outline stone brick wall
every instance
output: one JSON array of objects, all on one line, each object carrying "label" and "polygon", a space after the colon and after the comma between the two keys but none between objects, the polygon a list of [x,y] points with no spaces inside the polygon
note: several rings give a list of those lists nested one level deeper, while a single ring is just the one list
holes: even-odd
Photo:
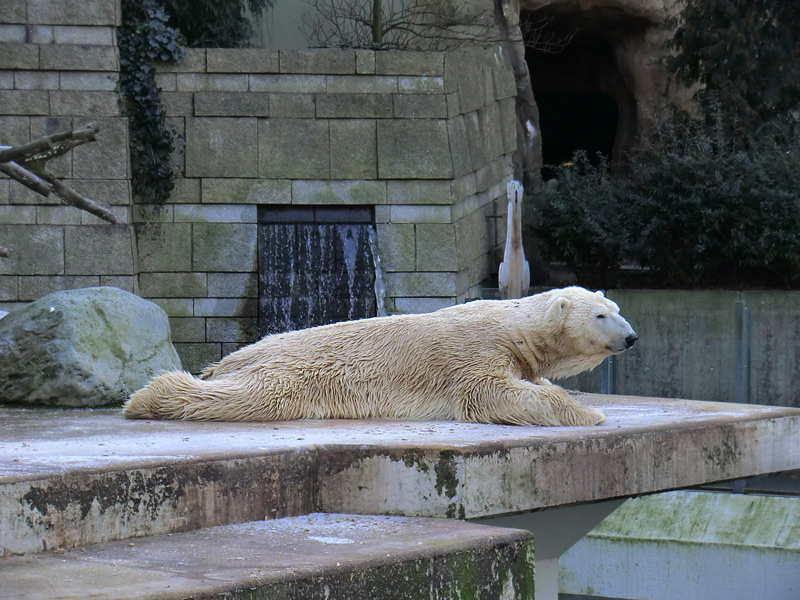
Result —
[{"label": "stone brick wall", "polygon": [[15,250],[11,259],[0,259],[0,309],[9,310],[57,289],[95,285],[116,285],[159,303],[170,316],[174,341],[187,369],[195,371],[257,337],[258,298],[257,219],[258,205],[360,205],[373,209],[391,311],[412,312],[431,310],[480,295],[480,285],[496,267],[496,252],[504,241],[505,185],[512,173],[511,154],[516,145],[513,76],[500,51],[459,50],[448,53],[407,53],[340,50],[293,51],[208,49],[190,50],[181,65],[160,65],[157,78],[171,123],[186,139],[185,147],[175,156],[181,175],[170,201],[161,205],[131,202],[127,122],[121,115],[115,89],[118,65],[114,31],[120,20],[119,0],[3,0],[0,4],[0,144],[13,144],[96,120],[101,127],[98,142],[80,147],[51,165],[68,184],[114,211],[122,224],[113,227],[54,198],[42,198],[18,184],[0,177],[0,243]]},{"label": "stone brick wall", "polygon": [[114,34],[120,21],[119,0],[83,0],[76,2],[49,0],[1,0],[0,5],[0,145],[12,145],[95,121],[101,129],[97,142],[85,145],[49,163],[49,169],[76,190],[110,208],[121,224],[113,226],[79,209],[61,204],[55,195],[45,198],[0,175],[0,244],[13,250],[10,258],[0,259],[0,309],[8,311],[54,290],[99,285],[113,285],[133,292],[135,281],[134,241],[130,222],[130,198],[127,119],[121,116],[115,89],[119,66]]},{"label": "stone brick wall", "polygon": [[445,53],[384,52],[333,50],[295,51],[207,49],[190,51],[182,64],[161,66],[157,77],[172,124],[186,136],[186,152],[180,159],[184,173],[170,204],[136,215],[140,262],[140,294],[158,302],[171,314],[178,351],[192,364],[207,362],[254,338],[257,312],[257,205],[373,205],[390,311],[413,312],[432,310],[480,295],[480,285],[495,267],[493,252],[504,242],[505,186],[512,173],[511,154],[516,146],[513,76],[499,52],[462,50]]}]

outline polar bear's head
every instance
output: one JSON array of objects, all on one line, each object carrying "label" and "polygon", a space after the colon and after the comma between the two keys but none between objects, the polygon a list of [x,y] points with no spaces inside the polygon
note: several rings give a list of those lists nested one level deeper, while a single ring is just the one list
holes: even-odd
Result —
[{"label": "polar bear's head", "polygon": [[548,321],[557,324],[560,350],[569,359],[560,368],[568,371],[558,376],[567,376],[593,368],[608,356],[619,354],[632,346],[639,337],[631,326],[619,313],[619,308],[616,303],[604,297],[603,293],[599,291],[594,293],[579,287],[570,287],[552,292],[548,308]]}]

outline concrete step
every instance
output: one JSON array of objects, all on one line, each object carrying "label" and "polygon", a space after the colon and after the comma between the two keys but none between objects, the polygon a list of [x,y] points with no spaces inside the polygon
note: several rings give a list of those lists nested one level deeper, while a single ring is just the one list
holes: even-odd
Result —
[{"label": "concrete step", "polygon": [[62,551],[0,558],[0,597],[21,600],[71,599],[222,598],[226,600],[268,598],[272,600],[345,598],[352,600],[370,600],[422,598],[485,600],[534,598],[533,539],[528,531],[491,527],[447,519],[329,514],[316,513],[304,516],[220,526],[196,531],[110,542]]},{"label": "concrete step", "polygon": [[89,410],[47,410],[0,408],[0,552],[30,553],[145,536],[172,533],[234,523],[297,516],[314,512],[398,515],[474,519],[597,501],[799,468],[800,410],[789,408],[611,396],[587,396],[581,400],[605,410],[609,421],[599,427],[521,427],[448,422],[360,421],[303,421],[263,423],[132,421],[121,418],[119,409]]},{"label": "concrete step", "polygon": [[562,592],[584,597],[702,600],[721,598],[728,600],[768,599],[773,600],[797,600],[800,596],[800,498],[793,496],[773,496],[695,491],[677,491],[629,500],[562,556],[560,563]]}]

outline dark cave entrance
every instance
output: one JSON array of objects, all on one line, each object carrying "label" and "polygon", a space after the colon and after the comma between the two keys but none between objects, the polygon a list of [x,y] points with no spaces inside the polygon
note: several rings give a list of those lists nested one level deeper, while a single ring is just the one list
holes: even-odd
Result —
[{"label": "dark cave entrance", "polygon": [[[529,45],[535,37],[541,42],[526,49],[526,60],[530,73],[533,91],[539,110],[544,165],[555,165],[569,161],[576,150],[583,150],[593,159],[598,152],[613,160],[618,160],[634,148],[638,132],[636,100],[632,91],[636,83],[626,51],[651,23],[644,18],[617,9],[595,7],[581,9],[570,6],[552,5],[533,11],[522,11],[520,17],[531,33],[526,36]],[[553,173],[545,167],[542,176],[546,179]]]},{"label": "dark cave entrance", "polygon": [[540,114],[540,127],[543,143],[543,175],[547,180],[550,170],[548,165],[558,165],[570,161],[577,150],[585,151],[590,160],[594,160],[598,153],[610,159],[613,153],[619,117],[619,110],[613,99],[604,93],[595,91],[585,92],[542,92],[537,95],[536,99]]}]

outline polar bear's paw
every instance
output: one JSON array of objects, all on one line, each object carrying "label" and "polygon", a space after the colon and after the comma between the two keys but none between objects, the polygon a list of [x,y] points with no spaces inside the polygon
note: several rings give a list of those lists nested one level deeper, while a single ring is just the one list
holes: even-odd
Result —
[{"label": "polar bear's paw", "polygon": [[581,405],[577,403],[572,403],[563,408],[563,410],[559,416],[563,425],[572,426],[593,426],[602,424],[607,421],[607,416],[601,411],[594,408]]}]

